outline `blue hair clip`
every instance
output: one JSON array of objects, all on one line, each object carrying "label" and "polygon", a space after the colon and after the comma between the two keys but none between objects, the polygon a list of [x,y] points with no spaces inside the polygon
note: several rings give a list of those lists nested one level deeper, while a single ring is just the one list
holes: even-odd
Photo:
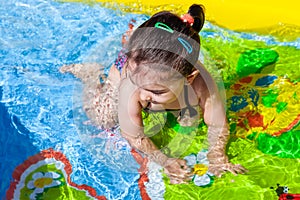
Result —
[{"label": "blue hair clip", "polygon": [[189,54],[192,53],[193,49],[190,43],[188,42],[184,39],[180,37],[179,36],[178,40],[188,52]]},{"label": "blue hair clip", "polygon": [[[184,39],[180,37],[179,36],[178,40],[183,46],[187,51],[189,54],[192,53],[193,49],[190,43]],[[175,31],[167,25],[163,23],[159,22],[158,21],[155,25],[155,27],[166,31],[172,33]]]},{"label": "blue hair clip", "polygon": [[155,27],[169,32],[171,33],[175,32],[171,29],[173,28],[171,28],[167,25],[163,23],[159,22],[158,21],[155,25]]}]

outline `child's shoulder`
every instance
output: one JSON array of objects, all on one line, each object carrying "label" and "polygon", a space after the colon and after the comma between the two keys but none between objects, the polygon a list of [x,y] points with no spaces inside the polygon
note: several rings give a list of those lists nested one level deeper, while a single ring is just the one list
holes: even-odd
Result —
[{"label": "child's shoulder", "polygon": [[206,81],[204,80],[201,74],[198,74],[196,78],[194,80],[191,86],[192,86],[193,90],[194,90],[198,97],[201,97],[204,91],[205,93],[208,89]]}]

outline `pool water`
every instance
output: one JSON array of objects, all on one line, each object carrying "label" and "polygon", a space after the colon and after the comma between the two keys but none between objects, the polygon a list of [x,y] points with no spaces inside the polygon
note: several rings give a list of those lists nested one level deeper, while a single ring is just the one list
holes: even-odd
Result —
[{"label": "pool water", "polygon": [[[83,111],[80,98],[82,87],[82,83],[71,75],[61,74],[58,69],[63,65],[73,63],[96,62],[101,63],[104,67],[105,74],[121,49],[121,36],[127,29],[127,24],[132,18],[136,19],[136,25],[149,18],[145,15],[122,13],[121,11],[104,8],[99,5],[90,6],[82,3],[63,3],[54,1],[30,0],[0,0],[0,114],[1,118],[0,125],[0,169],[1,173],[0,196],[4,198],[11,183],[14,170],[29,157],[51,148],[55,151],[62,152],[68,159],[72,168],[70,179],[78,185],[84,184],[94,189],[99,196],[103,195],[108,199],[142,199],[139,184],[140,174],[138,170],[140,166],[130,152],[130,148],[126,141],[120,137],[118,130],[104,131],[90,125]],[[288,77],[295,85],[300,79],[299,73],[300,59],[300,37],[292,41],[285,41],[270,35],[265,36],[252,33],[243,33],[235,32],[221,28],[207,22],[201,34],[204,60],[210,70],[217,70],[223,80],[227,90],[241,78],[235,71],[239,57],[246,49],[269,48],[277,52],[280,56],[276,61],[278,66],[271,72],[280,77]],[[266,148],[259,140],[266,141],[261,137],[257,140],[260,151],[276,156],[279,149]],[[285,154],[281,157],[295,160],[300,158],[300,154],[297,150],[297,142],[291,155]],[[165,190],[169,192],[181,190],[167,187],[156,188],[158,193]],[[294,135],[299,135],[299,128],[296,123],[291,131]],[[241,142],[237,148],[243,148],[248,145]],[[250,134],[245,136],[250,140],[256,137]],[[299,142],[299,137],[295,137],[290,141]],[[220,43],[224,44],[222,48],[216,48]],[[217,189],[216,196],[223,194]],[[273,163],[282,163],[276,158]],[[244,155],[245,160],[252,155]],[[268,159],[269,164],[272,165],[272,159]],[[299,178],[290,181],[296,183]],[[249,181],[258,181],[259,177],[255,179]],[[258,151],[256,148],[248,151]],[[289,67],[280,67],[284,65]]]},{"label": "pool water", "polygon": [[[98,194],[107,194],[108,199],[138,199],[140,195],[135,186],[138,175],[138,170],[115,173],[116,167],[110,168],[112,162],[123,167],[119,162],[125,162],[130,160],[134,168],[138,166],[130,155],[123,152],[122,148],[116,149],[118,155],[129,158],[112,160],[107,156],[113,148],[103,142],[107,139],[100,138],[94,140],[97,145],[97,159],[91,157],[94,152],[87,151],[89,143],[82,143],[76,122],[77,117],[83,121],[87,120],[81,110],[80,105],[76,106],[72,99],[82,84],[71,76],[61,74],[58,70],[60,66],[70,63],[92,62],[94,52],[103,44],[108,45],[103,49],[103,54],[95,60],[109,67],[114,60],[121,46],[120,37],[123,32],[127,30],[127,22],[136,15],[129,14],[125,15],[97,6],[91,7],[83,4],[61,3],[53,1],[1,1],[0,16],[0,49],[1,71],[0,75],[1,97],[1,124],[0,128],[1,148],[1,181],[0,196],[4,197],[12,179],[14,168],[23,162],[29,157],[45,149],[51,148],[63,152],[71,162],[73,170],[72,179],[78,184],[86,184],[97,189]],[[86,125],[86,130],[93,134],[100,133],[96,128]],[[146,16],[138,16],[142,20]],[[118,184],[124,181],[128,184]],[[104,179],[100,177],[112,177]]]}]

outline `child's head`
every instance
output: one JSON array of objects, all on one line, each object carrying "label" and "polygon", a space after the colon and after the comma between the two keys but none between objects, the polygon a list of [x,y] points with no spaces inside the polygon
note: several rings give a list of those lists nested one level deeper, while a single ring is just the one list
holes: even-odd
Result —
[{"label": "child's head", "polygon": [[[128,68],[131,72],[131,76],[147,77],[150,71],[155,77],[159,77],[163,79],[174,79],[182,77],[186,77],[192,73],[195,69],[194,66],[198,59],[200,48],[200,41],[199,32],[202,28],[204,23],[204,12],[202,6],[194,4],[189,9],[188,13],[192,19],[193,23],[190,23],[190,20],[187,21],[174,14],[167,11],[160,12],[154,15],[135,30],[130,39],[128,45],[128,61],[129,65]],[[170,71],[175,71],[178,73],[170,73]]]}]

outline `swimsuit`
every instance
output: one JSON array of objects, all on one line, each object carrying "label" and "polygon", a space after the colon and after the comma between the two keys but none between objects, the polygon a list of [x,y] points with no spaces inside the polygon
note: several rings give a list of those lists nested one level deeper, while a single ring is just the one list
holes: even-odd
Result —
[{"label": "swimsuit", "polygon": [[143,108],[144,111],[149,113],[151,112],[155,112],[170,111],[168,112],[176,111],[180,111],[179,115],[182,117],[185,115],[186,111],[189,111],[189,114],[191,118],[196,116],[198,113],[198,111],[194,108],[199,105],[195,105],[195,106],[190,105],[188,97],[188,89],[187,85],[184,85],[184,99],[186,106],[185,108],[177,109],[171,109],[157,110],[153,110],[149,109],[150,101],[148,104],[145,108]]},{"label": "swimsuit", "polygon": [[122,73],[122,69],[124,66],[127,60],[126,50],[124,47],[119,53],[117,59],[115,61],[115,65],[118,70],[119,70],[120,74]]}]

